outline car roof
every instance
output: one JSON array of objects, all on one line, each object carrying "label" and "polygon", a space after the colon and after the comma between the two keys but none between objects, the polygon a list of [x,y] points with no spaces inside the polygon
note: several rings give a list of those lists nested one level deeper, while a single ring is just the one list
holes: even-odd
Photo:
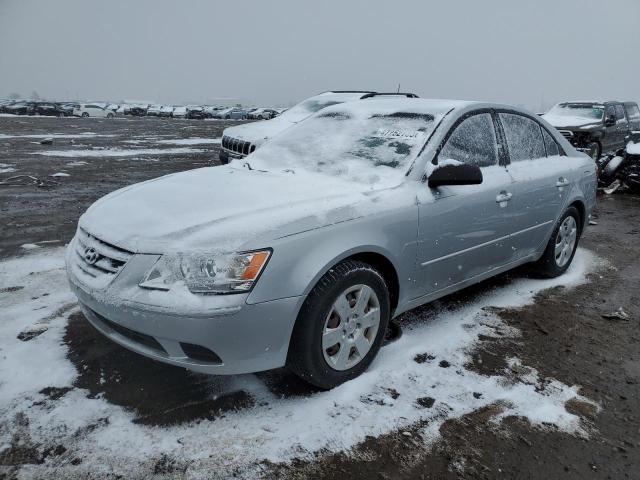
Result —
[{"label": "car roof", "polygon": [[[404,112],[413,113],[445,114],[452,110],[465,108],[474,105],[480,107],[484,105],[499,107],[499,105],[493,104],[484,104],[477,102],[458,100],[430,99],[399,97],[373,97],[358,101],[351,101],[328,107],[319,111],[318,114],[335,111],[346,111],[360,112],[364,114],[371,113],[382,113],[386,112],[391,113],[400,111]],[[512,108],[505,105],[504,108]]]}]

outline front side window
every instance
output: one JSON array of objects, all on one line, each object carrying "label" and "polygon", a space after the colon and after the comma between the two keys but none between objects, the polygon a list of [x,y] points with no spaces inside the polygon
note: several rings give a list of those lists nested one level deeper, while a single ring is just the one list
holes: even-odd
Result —
[{"label": "front side window", "polygon": [[456,127],[454,131],[447,140],[438,157],[438,162],[442,163],[447,160],[453,160],[480,167],[486,167],[498,164],[498,158],[496,137],[492,118],[490,113],[484,113],[475,115],[466,119]]},{"label": "front side window", "polygon": [[608,119],[613,117],[615,121],[616,116],[614,107],[610,105],[611,106],[607,106],[605,112],[605,118]]},{"label": "front side window", "polygon": [[542,136],[541,128],[537,122],[527,117],[517,114],[499,113],[507,142],[508,149],[511,162],[535,159],[546,157],[546,152]]}]

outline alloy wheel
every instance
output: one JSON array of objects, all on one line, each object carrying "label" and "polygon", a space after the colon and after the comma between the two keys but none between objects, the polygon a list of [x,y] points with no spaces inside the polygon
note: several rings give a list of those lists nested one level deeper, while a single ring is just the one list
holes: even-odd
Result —
[{"label": "alloy wheel", "polygon": [[575,218],[570,215],[564,219],[558,231],[555,244],[555,261],[558,267],[564,267],[570,259],[576,244],[577,236],[577,224]]},{"label": "alloy wheel", "polygon": [[371,348],[376,338],[381,318],[379,300],[375,292],[371,287],[362,284],[350,287],[340,294],[333,304],[326,318],[322,335],[322,346],[324,359],[331,368],[342,371],[350,369],[362,361]]}]

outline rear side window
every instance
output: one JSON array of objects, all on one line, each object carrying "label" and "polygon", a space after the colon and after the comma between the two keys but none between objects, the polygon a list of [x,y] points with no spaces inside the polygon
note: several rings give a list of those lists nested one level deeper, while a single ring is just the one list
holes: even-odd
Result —
[{"label": "rear side window", "polygon": [[498,163],[497,145],[495,132],[491,114],[486,113],[475,115],[466,119],[459,124],[447,140],[438,157],[440,163],[445,160],[454,160],[480,167],[492,166]]},{"label": "rear side window", "polygon": [[618,104],[619,105],[615,105],[616,117],[616,124],[618,125],[625,124],[627,123],[624,109],[622,105]]},{"label": "rear side window", "polygon": [[502,123],[506,138],[511,162],[535,159],[546,157],[546,152],[541,130],[539,124],[533,120],[518,114],[500,113],[499,115]]},{"label": "rear side window", "polygon": [[551,157],[552,156],[556,156],[560,155],[560,150],[558,145],[554,138],[544,129],[542,129],[543,138],[546,150],[547,156]]}]

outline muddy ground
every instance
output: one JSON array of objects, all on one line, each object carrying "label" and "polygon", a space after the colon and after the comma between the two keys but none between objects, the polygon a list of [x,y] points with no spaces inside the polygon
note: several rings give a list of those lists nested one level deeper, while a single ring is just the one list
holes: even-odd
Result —
[{"label": "muddy ground", "polygon": [[[614,268],[592,277],[590,282],[567,292],[561,287],[540,294],[535,304],[516,311],[498,311],[500,317],[523,333],[521,337],[504,339],[484,338],[468,368],[489,375],[505,371],[507,358],[516,356],[543,376],[581,387],[581,393],[601,405],[600,412],[585,404],[575,404],[571,410],[582,417],[591,432],[589,439],[532,427],[520,418],[510,418],[499,424],[490,420],[501,408],[493,405],[457,420],[447,421],[441,429],[442,439],[430,448],[419,440],[420,424],[409,429],[366,440],[352,451],[284,464],[264,464],[265,478],[423,478],[436,479],[473,478],[508,478],[529,479],[640,478],[640,197],[617,195],[600,198],[595,225],[588,227],[581,244],[609,261]],[[38,180],[23,186],[0,185],[0,259],[24,252],[22,245],[43,242],[63,245],[71,238],[79,215],[96,199],[116,188],[169,173],[217,163],[218,144],[182,145],[205,152],[91,159],[34,155],[40,151],[103,148],[174,148],[178,145],[129,143],[153,136],[157,138],[218,138],[228,122],[145,119],[58,119],[0,118],[0,168],[16,168],[14,172],[0,173],[0,183],[16,175],[31,175]],[[210,418],[250,406],[254,400],[241,390],[215,398],[210,395],[212,379],[145,359],[106,340],[88,325],[80,313],[72,314],[64,338],[70,359],[80,372],[74,387],[86,389],[87,395],[100,396],[135,413],[135,422],[157,426],[178,424]],[[0,452],[0,476],[17,476],[21,465],[40,463],[53,456],[65,454],[65,446],[46,451],[18,444]],[[523,268],[421,308],[416,316],[426,318],[529,273]],[[258,374],[271,393],[288,398],[309,395],[314,391],[283,370]],[[54,140],[54,145],[42,145],[34,138],[5,138],[9,135],[78,134],[85,132],[114,136]],[[152,473],[179,477],[184,470],[177,458],[159,461]],[[626,320],[602,317],[621,307],[630,315]],[[67,392],[54,389],[43,393],[54,402]],[[80,458],[67,461],[88,464],[92,458]],[[69,177],[49,177],[56,172],[69,173]],[[87,165],[72,165],[86,159]]]}]

